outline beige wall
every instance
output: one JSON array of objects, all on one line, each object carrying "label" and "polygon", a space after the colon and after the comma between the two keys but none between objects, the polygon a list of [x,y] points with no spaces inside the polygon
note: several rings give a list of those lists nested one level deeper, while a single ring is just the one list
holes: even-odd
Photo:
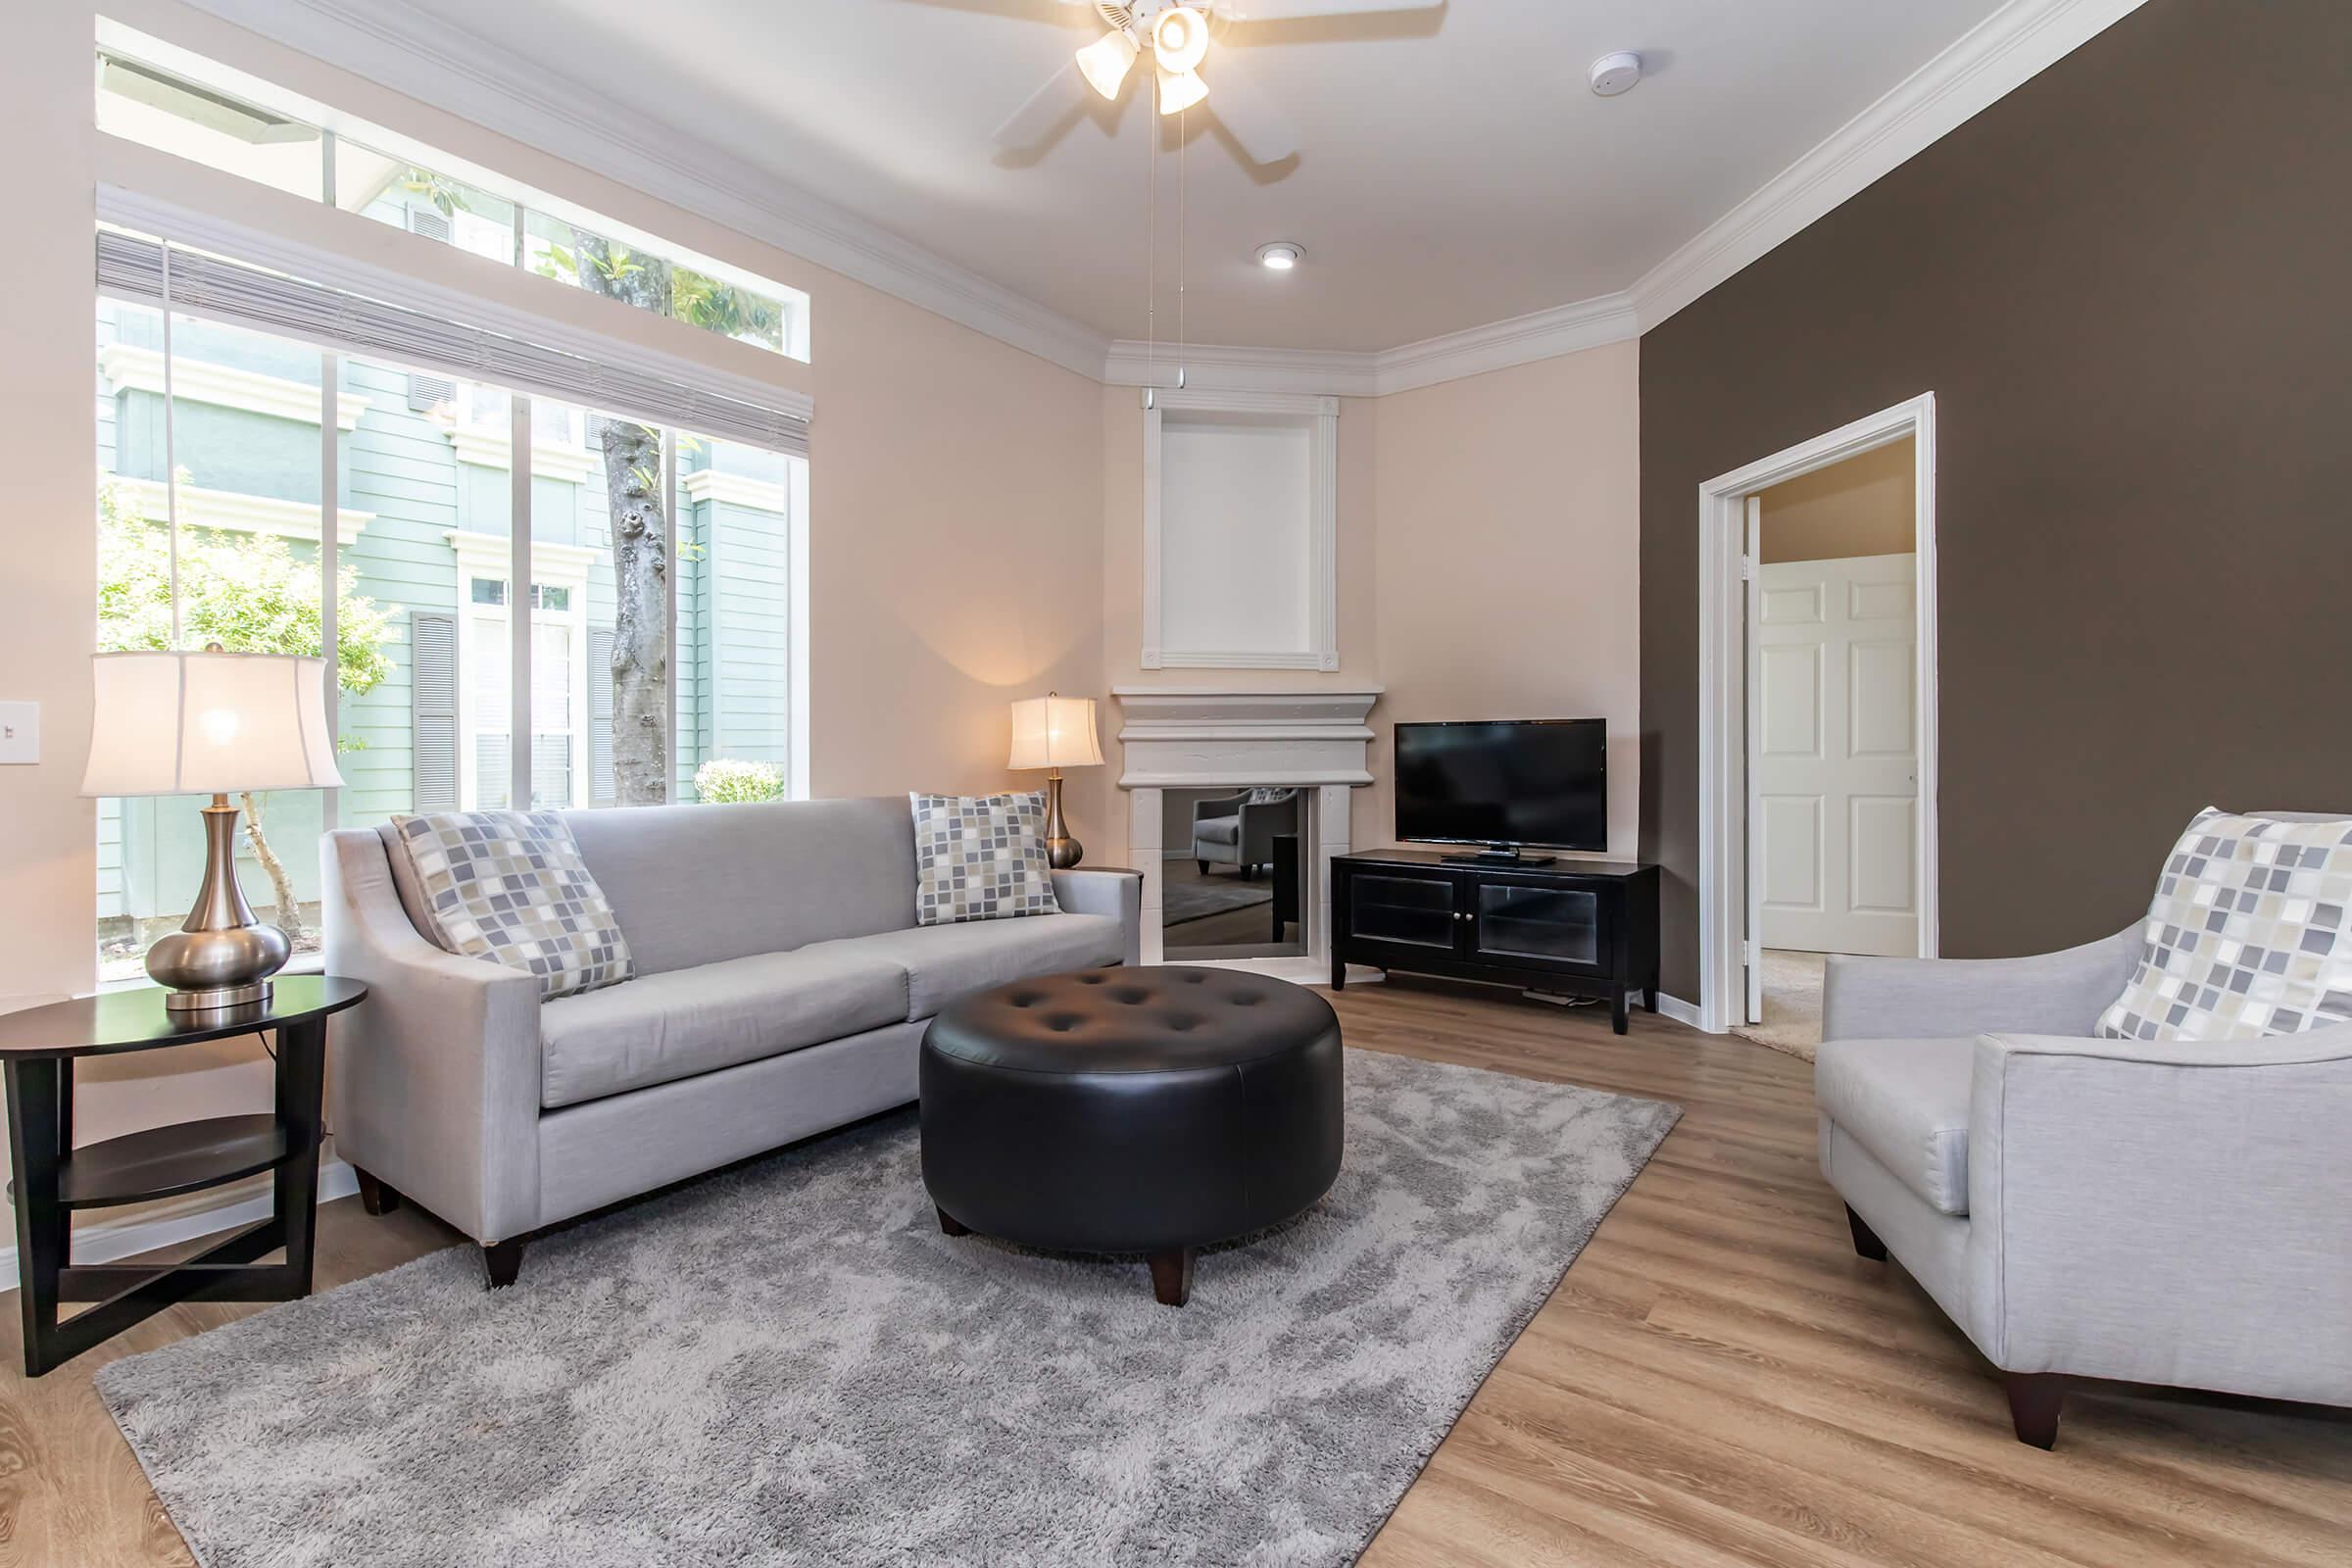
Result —
[{"label": "beige wall", "polygon": [[1907,553],[1913,550],[1916,485],[1914,441],[1907,438],[1761,491],[1760,555],[1764,564]]},{"label": "beige wall", "polygon": [[1375,785],[1359,793],[1354,818],[1361,844],[1394,843],[1388,747],[1397,720],[1597,716],[1608,720],[1610,853],[1630,857],[1636,837],[1639,773],[1638,513],[1638,344],[1629,342],[1390,396],[1378,404],[1376,616],[1388,693],[1373,713]]},{"label": "beige wall", "polygon": [[[1053,687],[1081,692],[1099,688],[1102,554],[1099,387],[1092,381],[561,161],[557,155],[501,138],[168,0],[107,0],[106,15],[529,183],[809,292],[815,363],[775,366],[780,384],[808,388],[817,400],[811,462],[811,783],[818,794],[1028,786],[1035,778],[1005,773],[1006,701]],[[12,910],[0,948],[0,995],[85,992],[94,984],[94,808],[76,795],[88,725],[88,665],[94,621],[91,220],[97,138],[91,127],[91,0],[55,0],[12,11],[9,49],[0,59],[0,122],[25,157],[12,181],[12,287],[0,293],[0,415],[20,451],[58,459],[18,464],[11,506],[0,510],[0,697],[42,703],[43,762],[0,769],[0,907]],[[267,1105],[266,1063],[247,1046],[226,1045],[136,1059],[85,1077],[80,1134],[85,1140],[152,1122]],[[657,335],[690,355],[718,340],[613,306],[621,336]],[[1098,831],[1098,791],[1081,787],[1068,802],[1080,836]]]}]

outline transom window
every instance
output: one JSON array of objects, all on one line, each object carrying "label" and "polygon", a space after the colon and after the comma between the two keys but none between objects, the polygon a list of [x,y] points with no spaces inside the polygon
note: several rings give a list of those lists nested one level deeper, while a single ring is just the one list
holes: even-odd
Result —
[{"label": "transom window", "polygon": [[96,76],[96,128],[315,201],[330,200],[343,209],[568,286],[583,289],[750,345],[805,361],[808,356],[808,295],[552,195],[536,192],[381,127],[355,125],[348,116],[332,115],[342,133],[319,128],[326,113],[287,90],[208,61],[109,20],[100,20]]}]

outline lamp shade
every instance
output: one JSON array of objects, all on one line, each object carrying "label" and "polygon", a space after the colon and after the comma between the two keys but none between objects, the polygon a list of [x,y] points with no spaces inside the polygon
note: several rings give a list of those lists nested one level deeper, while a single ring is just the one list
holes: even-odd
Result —
[{"label": "lamp shade", "polygon": [[1050,696],[1013,701],[1011,708],[1011,740],[1007,768],[1015,770],[1067,766],[1101,765],[1103,760],[1097,739],[1093,700]]},{"label": "lamp shade", "polygon": [[93,727],[81,794],[86,797],[161,796],[341,787],[324,707],[324,660],[318,658],[228,653],[137,651],[94,655]]}]

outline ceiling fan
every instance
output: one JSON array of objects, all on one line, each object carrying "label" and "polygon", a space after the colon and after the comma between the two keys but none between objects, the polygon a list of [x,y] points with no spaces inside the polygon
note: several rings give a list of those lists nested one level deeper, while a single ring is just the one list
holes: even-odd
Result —
[{"label": "ceiling fan", "polygon": [[1059,0],[1063,5],[1091,4],[1111,30],[1075,53],[1074,68],[1059,68],[994,134],[998,146],[1027,151],[1044,141],[1071,110],[1083,104],[1087,88],[1116,102],[1140,58],[1148,54],[1161,116],[1205,104],[1253,163],[1275,164],[1297,151],[1297,131],[1278,106],[1249,89],[1245,79],[1220,65],[1214,92],[1199,71],[1213,42],[1209,23],[1278,21],[1432,8],[1445,0]]}]

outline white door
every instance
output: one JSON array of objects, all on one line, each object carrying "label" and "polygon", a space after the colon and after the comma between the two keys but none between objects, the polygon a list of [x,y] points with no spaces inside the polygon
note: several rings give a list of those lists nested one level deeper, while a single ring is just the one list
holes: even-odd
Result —
[{"label": "white door", "polygon": [[1753,598],[1755,659],[1750,667],[1751,874],[1757,883],[1757,930],[1764,946],[1803,951],[1914,956],[1919,950],[1916,652],[1916,557],[1906,554],[1761,565]]}]

